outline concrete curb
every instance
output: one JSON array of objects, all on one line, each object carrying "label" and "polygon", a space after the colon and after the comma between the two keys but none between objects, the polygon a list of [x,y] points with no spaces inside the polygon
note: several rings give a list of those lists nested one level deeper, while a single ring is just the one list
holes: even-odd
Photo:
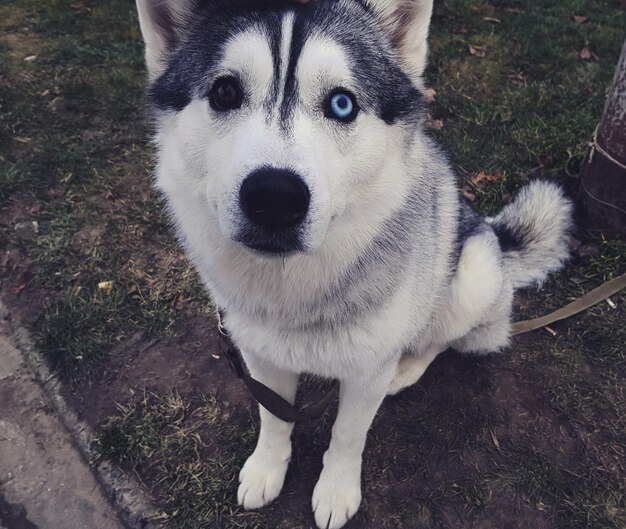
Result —
[{"label": "concrete curb", "polygon": [[4,321],[14,343],[28,367],[32,372],[62,425],[67,431],[78,451],[95,476],[105,495],[113,506],[121,522],[129,529],[158,529],[162,525],[149,519],[157,511],[138,481],[107,461],[102,461],[94,465],[96,453],[92,446],[94,437],[93,432],[86,423],[79,420],[75,412],[70,408],[61,395],[62,384],[56,375],[52,373],[41,356],[37,352],[28,331],[14,321],[5,305],[0,300],[0,316]]}]

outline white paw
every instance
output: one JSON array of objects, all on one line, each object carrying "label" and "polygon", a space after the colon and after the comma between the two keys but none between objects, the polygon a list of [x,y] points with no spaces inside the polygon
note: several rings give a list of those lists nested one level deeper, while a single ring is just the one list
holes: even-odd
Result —
[{"label": "white paw", "polygon": [[312,505],[317,526],[321,529],[339,529],[352,518],[357,511],[361,502],[360,471],[347,470],[340,465],[324,467],[313,493]]},{"label": "white paw", "polygon": [[278,497],[283,485],[286,472],[288,467],[290,455],[284,456],[271,452],[255,450],[245,463],[239,475],[239,486],[237,495],[238,503],[247,510],[260,508],[268,504]]}]

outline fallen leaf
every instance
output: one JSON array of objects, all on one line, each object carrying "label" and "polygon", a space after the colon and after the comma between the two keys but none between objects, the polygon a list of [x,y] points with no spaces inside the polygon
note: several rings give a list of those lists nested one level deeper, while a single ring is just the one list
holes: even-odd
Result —
[{"label": "fallen leaf", "polygon": [[31,55],[24,58],[24,61],[29,62],[30,62],[34,61],[37,57],[37,55]]},{"label": "fallen leaf", "polygon": [[516,83],[526,85],[527,83],[527,79],[526,75],[522,72],[512,72],[507,75],[508,79]]},{"label": "fallen leaf", "polygon": [[479,172],[479,173],[470,178],[470,180],[474,185],[478,185],[483,182],[492,182],[490,183],[496,182],[500,180],[502,175],[498,173],[491,175],[483,172]]},{"label": "fallen leaf", "polygon": [[504,11],[508,13],[515,13],[513,14],[523,13],[523,10],[518,8],[506,7],[508,8],[504,8]]},{"label": "fallen leaf", "polygon": [[463,186],[462,191],[462,195],[468,200],[472,202],[476,201],[476,195],[470,191],[469,187],[467,186]]},{"label": "fallen leaf", "polygon": [[41,98],[42,97],[45,97],[49,95],[51,90],[47,89],[40,93]]},{"label": "fallen leaf", "polygon": [[572,16],[572,20],[578,24],[584,24],[588,20],[586,16],[574,15]]},{"label": "fallen leaf", "polygon": [[498,24],[502,22],[499,19],[491,17],[484,17],[483,20],[489,22],[496,23]]},{"label": "fallen leaf", "polygon": [[494,432],[493,431],[489,433],[491,433],[491,437],[494,445],[499,451],[500,449],[500,444]]},{"label": "fallen leaf", "polygon": [[484,48],[476,46],[469,45],[468,48],[470,55],[475,56],[479,58],[482,58],[486,56],[486,52],[485,52]]},{"label": "fallen leaf", "polygon": [[17,136],[13,138],[15,139],[14,140],[20,143],[29,143],[33,140],[32,139],[28,137],[23,137]]},{"label": "fallen leaf", "polygon": [[586,47],[585,47],[580,51],[579,56],[582,60],[589,61],[596,61],[600,58],[588,48]]},{"label": "fallen leaf", "polygon": [[434,119],[433,120],[431,116],[429,116],[426,121],[426,125],[430,128],[436,130],[440,130],[444,127],[444,123],[442,119]]}]

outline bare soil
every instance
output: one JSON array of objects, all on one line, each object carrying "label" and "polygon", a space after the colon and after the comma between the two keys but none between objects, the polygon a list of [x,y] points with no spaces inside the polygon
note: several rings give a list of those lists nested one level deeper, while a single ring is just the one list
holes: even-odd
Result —
[{"label": "bare soil", "polygon": [[[139,110],[128,117],[115,88],[130,86],[128,96],[138,93],[140,53],[91,66],[89,55],[60,56],[32,72],[24,58],[33,54],[46,58],[39,45],[53,43],[66,24],[52,16],[59,13],[81,22],[91,12],[113,17],[110,28],[131,24],[133,6],[118,3],[105,13],[94,3],[60,4],[34,18],[48,16],[40,25],[53,28],[40,34],[8,26],[28,24],[24,14],[4,22],[7,64],[20,73],[0,72],[0,86],[20,81],[19,90],[36,89],[19,118],[43,116],[53,132],[45,138],[37,121],[23,126],[34,139],[19,141],[7,132],[0,162],[41,161],[41,151],[64,133],[79,132],[45,153],[57,157],[54,184],[47,187],[27,179],[0,207],[0,296],[15,320],[27,325],[37,324],[48,305],[75,287],[97,292],[97,281],[107,278],[109,264],[125,259],[129,264],[123,272],[141,287],[167,283],[164,296],[176,316],[171,328],[156,333],[141,328],[112,338],[103,364],[88,377],[66,384],[65,397],[82,419],[97,431],[123,405],[149,389],[160,396],[173,389],[186,400],[215,394],[223,412],[214,428],[232,432],[242,462],[252,446],[246,434],[259,423],[255,403],[220,355],[222,347],[214,320],[201,300],[181,298],[172,285],[180,284],[186,261],[156,214],[146,175],[143,119]],[[363,505],[347,529],[458,528],[489,529],[613,529],[626,526],[626,426],[624,416],[626,362],[623,345],[626,296],[616,296],[617,310],[604,304],[585,314],[554,326],[556,337],[543,330],[515,338],[506,353],[475,358],[448,351],[437,359],[417,385],[383,403],[370,432],[364,456]],[[473,3],[439,4],[439,29],[432,37],[444,141],[455,148],[460,165],[494,172],[504,167],[560,167],[553,158],[569,156],[567,146],[584,145],[584,132],[572,139],[568,132],[593,130],[594,113],[589,109],[580,124],[581,104],[566,75],[554,89],[574,101],[543,110],[545,119],[510,126],[528,145],[503,142],[493,149],[496,138],[510,138],[509,116],[533,118],[539,92],[529,92],[512,107],[508,98],[499,99],[509,66],[496,61],[512,41],[508,34],[489,44],[495,34],[484,15],[509,2]],[[224,502],[233,508],[218,528],[314,528],[309,504],[329,438],[335,409],[333,405],[321,419],[296,426],[293,458],[281,497],[256,517],[247,517],[236,508],[236,469],[224,483]],[[540,291],[520,293],[516,300],[519,317],[542,314],[563,304],[572,292],[584,290],[623,268],[623,255],[604,257],[595,245],[582,246],[570,270]],[[31,249],[40,229],[72,208],[84,208],[66,227],[73,252],[56,268]],[[574,70],[565,54],[543,57],[543,44],[551,39],[536,39],[521,64],[530,69],[524,84]],[[543,19],[559,25],[546,26],[545,33],[564,39],[593,25],[565,26],[561,15],[549,17],[535,5],[524,18],[516,3],[510,15],[498,13],[507,31],[520,19],[533,31]],[[482,59],[468,57],[463,25],[470,21],[494,51]],[[492,208],[500,207],[505,189],[498,183],[471,190]],[[149,464],[132,468],[161,503],[163,490]],[[594,64],[575,62],[576,76],[602,92]],[[220,457],[210,430],[202,430],[200,456],[206,460]],[[24,516],[0,496],[0,521],[18,526]],[[299,398],[305,403],[318,398],[325,385],[306,379]],[[76,33],[59,40],[64,54],[87,49],[74,46],[85,35]],[[123,61],[134,74],[100,81],[96,74],[113,71]],[[485,91],[490,111],[493,129],[485,129],[481,94]],[[603,95],[585,95],[582,100],[601,108]],[[598,43],[594,49],[605,59],[611,46]],[[95,40],[87,50],[97,58],[102,42]],[[134,37],[132,31],[111,40],[125,44]],[[84,159],[67,151],[69,145],[83,148]],[[76,62],[67,72],[46,69]],[[549,95],[544,101],[561,104],[562,98]],[[577,115],[561,121],[565,108]],[[611,33],[598,25],[596,36]],[[93,165],[100,169],[99,178],[92,175]],[[544,149],[545,137],[556,143]],[[567,40],[561,47],[577,49]],[[65,179],[73,170],[75,181]],[[57,290],[50,286],[59,277]],[[515,175],[522,182],[529,175]]]}]

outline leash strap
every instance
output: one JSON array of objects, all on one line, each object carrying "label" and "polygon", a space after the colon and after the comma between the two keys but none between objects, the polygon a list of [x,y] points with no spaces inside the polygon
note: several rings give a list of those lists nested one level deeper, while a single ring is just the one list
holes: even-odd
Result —
[{"label": "leash strap", "polygon": [[560,320],[570,317],[595,305],[626,287],[626,273],[616,278],[607,282],[578,298],[569,304],[545,316],[539,318],[517,322],[512,325],[511,337],[517,335],[541,328]]},{"label": "leash strap", "polygon": [[324,411],[336,396],[337,390],[337,383],[319,402],[301,409],[297,408],[271,389],[249,375],[246,371],[238,351],[233,347],[229,347],[224,354],[230,366],[238,377],[243,380],[253,396],[261,405],[271,413],[280,419],[286,422],[294,422],[302,420],[313,419],[318,418]]}]

